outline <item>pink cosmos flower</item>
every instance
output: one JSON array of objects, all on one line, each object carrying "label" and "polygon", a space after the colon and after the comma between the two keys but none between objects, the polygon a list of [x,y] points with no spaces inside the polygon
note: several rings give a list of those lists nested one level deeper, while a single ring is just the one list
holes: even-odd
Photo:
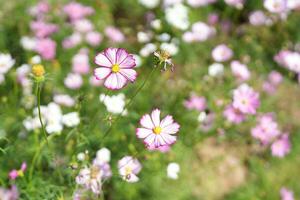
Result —
[{"label": "pink cosmos flower", "polygon": [[291,146],[289,141],[289,137],[288,134],[283,134],[282,136],[271,145],[271,149],[272,153],[273,156],[282,158],[283,157],[290,152]]},{"label": "pink cosmos flower", "polygon": [[268,78],[269,82],[275,86],[279,85],[282,81],[283,79],[282,75],[280,75],[282,74],[276,71],[271,71],[269,75],[268,74]]},{"label": "pink cosmos flower", "polygon": [[119,48],[107,48],[102,52],[98,54],[95,58],[95,63],[100,66],[94,70],[94,76],[99,80],[105,79],[104,86],[109,89],[116,90],[123,88],[128,82],[134,82],[137,76],[137,72],[133,69],[136,65],[133,55],[129,54],[125,49]]},{"label": "pink cosmos flower", "polygon": [[294,52],[286,50],[281,50],[276,56],[275,54],[274,60],[280,65],[296,73],[300,73],[300,54],[298,52]]},{"label": "pink cosmos flower", "polygon": [[237,109],[235,109],[232,105],[228,105],[230,106],[227,106],[223,113],[224,117],[230,122],[235,123],[233,124],[238,124],[244,121],[246,117],[246,116]]},{"label": "pink cosmos flower", "polygon": [[27,166],[26,162],[23,162],[20,169],[18,170],[14,169],[9,172],[9,177],[11,180],[15,180],[17,177],[22,176],[20,177],[24,176],[24,173],[27,167]]},{"label": "pink cosmos flower", "polygon": [[70,19],[72,21],[81,19],[94,13],[94,12],[93,8],[87,6],[83,6],[82,4],[75,2],[71,2],[66,5],[65,5],[63,9],[64,13],[66,13]]},{"label": "pink cosmos flower", "polygon": [[287,9],[287,0],[265,0],[264,3],[264,7],[269,11],[275,13],[281,13],[286,11]]},{"label": "pink cosmos flower", "polygon": [[290,190],[284,187],[283,186],[280,190],[281,200],[294,200],[294,196],[293,191]]},{"label": "pink cosmos flower", "polygon": [[125,156],[120,160],[118,161],[118,165],[119,173],[122,177],[122,178],[128,182],[133,183],[138,181],[139,179],[137,176],[137,174],[141,171],[142,167],[139,161],[131,156]]},{"label": "pink cosmos flower", "polygon": [[238,9],[242,9],[244,4],[244,0],[225,0],[225,3]]},{"label": "pink cosmos flower", "polygon": [[67,49],[72,48],[76,46],[82,42],[82,37],[80,33],[74,32],[76,33],[74,33],[71,35],[65,38],[62,43],[63,48]]},{"label": "pink cosmos flower", "polygon": [[46,59],[47,60],[51,60],[55,58],[56,52],[56,43],[52,39],[48,38],[44,39],[41,39],[37,41],[36,48],[35,47],[36,52],[40,54],[42,58]]},{"label": "pink cosmos flower", "polygon": [[166,146],[161,146],[157,148],[154,147],[150,147],[149,145],[148,150],[153,151],[160,151],[161,153],[165,153],[170,151],[170,146],[168,145],[164,145]]},{"label": "pink cosmos flower", "polygon": [[50,23],[47,23],[43,21],[32,21],[30,25],[31,30],[33,31],[36,37],[40,38],[44,38],[50,36],[50,35],[58,30],[58,26],[54,24]]},{"label": "pink cosmos flower", "polygon": [[243,64],[238,61],[232,61],[230,65],[231,65],[231,70],[234,76],[241,81],[245,81],[249,79],[251,75],[250,72],[245,64]]},{"label": "pink cosmos flower", "polygon": [[103,38],[101,34],[100,33],[95,31],[90,31],[92,32],[88,32],[85,37],[86,42],[92,46],[98,46],[101,42]]},{"label": "pink cosmos flower", "polygon": [[105,28],[105,34],[112,42],[119,43],[123,42],[125,40],[125,36],[124,35],[120,30],[115,27],[111,26],[109,26]]},{"label": "pink cosmos flower", "polygon": [[0,188],[0,196],[1,200],[18,200],[19,198],[19,193],[17,188],[14,184],[13,186],[10,186],[12,187],[8,189],[1,187]]},{"label": "pink cosmos flower", "polygon": [[212,50],[212,56],[215,61],[219,62],[223,62],[228,60],[233,56],[233,52],[232,51],[229,47],[224,44],[221,44],[219,45]]},{"label": "pink cosmos flower", "polygon": [[246,84],[243,84],[238,87],[238,88],[234,90],[233,100],[233,104],[232,104],[234,108],[240,110],[242,113],[247,114],[255,114],[257,109],[258,108],[260,104],[259,97],[259,93],[256,92],[250,87]]},{"label": "pink cosmos flower", "polygon": [[184,105],[187,109],[191,110],[194,109],[201,112],[201,111],[205,110],[207,106],[206,103],[206,99],[203,97],[199,97],[195,95],[192,95],[188,101],[187,99],[184,103]]},{"label": "pink cosmos flower", "polygon": [[83,82],[83,81],[82,77],[78,74],[73,73],[69,73],[65,79],[64,82],[65,86],[70,89],[78,89],[82,86]]},{"label": "pink cosmos flower", "polygon": [[278,136],[279,136],[281,132],[280,131],[277,123],[274,119],[273,115],[269,113],[263,115],[258,118],[258,123],[251,131],[251,135],[255,138],[259,140],[263,143],[261,144],[268,144]]},{"label": "pink cosmos flower", "polygon": [[265,25],[266,24],[268,19],[266,15],[265,15],[263,11],[259,10],[257,10],[252,12],[251,12],[249,16],[249,21],[252,25],[257,26]]},{"label": "pink cosmos flower", "polygon": [[75,73],[81,74],[85,74],[89,73],[90,66],[89,63],[89,59],[88,52],[84,49],[82,49],[78,54],[74,55],[74,57],[72,59],[72,71]]},{"label": "pink cosmos flower", "polygon": [[176,138],[175,134],[179,131],[180,126],[178,123],[174,122],[173,117],[169,115],[167,116],[162,120],[160,120],[160,109],[156,109],[152,111],[151,116],[148,114],[146,114],[141,118],[140,123],[142,127],[143,128],[137,128],[136,133],[137,137],[144,140],[146,147],[151,148],[149,149],[157,148],[168,145],[168,146],[173,144],[176,142]]}]

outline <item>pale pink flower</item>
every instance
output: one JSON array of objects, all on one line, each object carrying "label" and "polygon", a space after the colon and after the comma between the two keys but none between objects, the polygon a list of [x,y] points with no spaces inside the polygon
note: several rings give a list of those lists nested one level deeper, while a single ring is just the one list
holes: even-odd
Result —
[{"label": "pale pink flower", "polygon": [[274,119],[273,115],[269,113],[263,115],[258,118],[258,122],[256,126],[251,130],[251,135],[255,138],[259,140],[263,143],[261,144],[268,144],[278,136],[281,134],[277,123]]},{"label": "pale pink flower", "polygon": [[35,36],[39,38],[44,38],[49,36],[54,33],[58,31],[58,26],[54,24],[50,23],[47,23],[43,21],[33,21],[32,23],[31,21],[30,27],[32,31],[33,33],[34,31]]},{"label": "pale pink flower", "polygon": [[1,200],[18,200],[19,198],[19,193],[17,188],[14,184],[10,189],[7,189],[0,187],[0,196]]},{"label": "pale pink flower", "polygon": [[287,9],[287,0],[264,0],[264,7],[269,11],[275,13],[282,13],[286,11]]},{"label": "pale pink flower", "polygon": [[160,120],[160,109],[156,109],[152,111],[151,116],[149,114],[145,114],[140,120],[140,124],[143,128],[137,128],[136,133],[137,137],[144,140],[145,146],[151,149],[156,148],[163,146],[175,144],[177,138],[175,134],[179,131],[180,126],[178,123],[174,122],[173,117],[169,115],[167,116],[162,120]]},{"label": "pale pink flower", "polygon": [[23,162],[20,169],[18,170],[14,169],[9,172],[9,177],[11,180],[15,180],[17,177],[22,176],[20,177],[24,176],[24,173],[27,167],[27,166],[26,162]]},{"label": "pale pink flower", "polygon": [[212,56],[215,61],[220,62],[228,61],[233,55],[233,51],[227,46],[225,44],[221,44],[217,46],[212,50]]},{"label": "pale pink flower", "polygon": [[216,25],[218,23],[219,19],[219,15],[216,13],[211,13],[208,15],[208,19],[207,20],[209,25]]},{"label": "pale pink flower", "polygon": [[238,80],[243,81],[249,80],[250,76],[251,76],[250,72],[245,64],[243,64],[238,61],[232,61],[230,65],[231,65],[231,70],[233,74]]},{"label": "pale pink flower", "polygon": [[249,17],[249,21],[252,25],[257,26],[265,25],[266,24],[268,19],[266,15],[265,15],[263,11],[259,10],[255,11],[254,11],[250,13]]},{"label": "pale pink flower", "polygon": [[268,78],[269,82],[275,86],[279,85],[282,81],[283,79],[282,75],[280,75],[282,74],[276,71],[271,71],[268,76]]},{"label": "pale pink flower", "polygon": [[66,94],[58,94],[53,97],[54,102],[60,105],[66,106],[67,107],[71,107],[75,105],[75,100],[70,96]]},{"label": "pale pink flower", "polygon": [[161,153],[165,153],[170,151],[170,146],[168,145],[164,145],[166,146],[161,146],[157,148],[153,147],[155,146],[151,147],[149,145],[148,150],[153,151],[160,151]]},{"label": "pale pink flower", "polygon": [[89,73],[90,66],[89,63],[89,57],[87,52],[83,49],[77,54],[73,56],[75,57],[72,58],[72,71],[75,73],[81,74],[85,74]]},{"label": "pale pink flower", "polygon": [[242,113],[247,114],[255,114],[257,109],[258,108],[260,104],[259,97],[259,93],[254,91],[253,88],[249,87],[247,84],[243,84],[238,87],[238,88],[234,90],[233,101],[233,107],[236,109],[240,110]]},{"label": "pale pink flower", "polygon": [[281,200],[294,200],[294,196],[293,191],[290,190],[284,187],[283,186],[280,190],[280,192]]},{"label": "pale pink flower", "polygon": [[277,140],[271,145],[271,149],[272,153],[273,156],[282,158],[283,157],[290,152],[291,146],[289,139],[289,137],[287,133],[285,133]]},{"label": "pale pink flower", "polygon": [[123,42],[125,40],[125,36],[124,35],[120,30],[115,27],[111,26],[107,26],[109,27],[106,27],[104,33],[105,31],[105,34],[112,42],[119,43]]},{"label": "pale pink flower", "polygon": [[74,33],[63,40],[62,44],[63,48],[67,49],[72,48],[76,46],[82,42],[82,37],[80,33],[74,32],[76,33]]},{"label": "pale pink flower", "polygon": [[101,34],[100,33],[95,31],[90,31],[92,32],[88,32],[85,37],[86,42],[90,45],[93,46],[98,46],[101,42],[103,38]]},{"label": "pale pink flower", "polygon": [[94,27],[91,21],[87,19],[79,19],[81,20],[77,20],[74,22],[73,23],[74,28],[76,32],[85,33],[92,31],[94,28]]},{"label": "pale pink flower", "polygon": [[140,163],[137,159],[132,157],[133,156],[125,156],[120,160],[118,161],[118,165],[119,173],[122,177],[122,178],[128,182],[133,183],[138,181],[139,179],[137,176],[137,174],[141,171],[142,167]]},{"label": "pale pink flower", "polygon": [[188,5],[193,6],[191,7],[196,7],[205,6],[209,4],[211,4],[217,1],[215,0],[187,0]]},{"label": "pale pink flower", "polygon": [[65,79],[64,82],[65,86],[70,89],[78,89],[82,86],[83,82],[83,81],[82,77],[78,74],[73,73],[69,73]]},{"label": "pale pink flower", "polygon": [[128,82],[134,82],[137,76],[137,72],[133,69],[136,65],[133,55],[128,53],[125,49],[119,48],[107,48],[102,52],[98,54],[95,58],[95,63],[100,66],[94,70],[94,76],[100,80],[105,79],[104,86],[109,89],[116,90],[123,88]]},{"label": "pale pink flower", "polygon": [[46,60],[51,60],[55,58],[56,52],[56,42],[49,38],[46,38],[44,39],[37,40],[36,49],[35,47],[36,52],[40,54],[40,56]]},{"label": "pale pink flower", "polygon": [[225,3],[238,9],[242,9],[244,4],[244,0],[224,0],[225,2]]},{"label": "pale pink flower", "polygon": [[223,113],[224,117],[230,122],[235,123],[233,124],[238,124],[244,121],[246,118],[245,114],[241,113],[238,109],[235,109],[232,105],[228,105],[230,106],[227,106]]},{"label": "pale pink flower", "polygon": [[195,95],[192,95],[189,99],[184,102],[184,106],[188,109],[190,110],[194,109],[201,112],[201,111],[205,110],[207,106],[206,99],[203,97],[199,97]]},{"label": "pale pink flower", "polygon": [[94,9],[90,7],[86,6],[83,6],[82,4],[75,2],[71,2],[64,6],[63,10],[68,16],[72,21],[81,19],[94,13]]}]

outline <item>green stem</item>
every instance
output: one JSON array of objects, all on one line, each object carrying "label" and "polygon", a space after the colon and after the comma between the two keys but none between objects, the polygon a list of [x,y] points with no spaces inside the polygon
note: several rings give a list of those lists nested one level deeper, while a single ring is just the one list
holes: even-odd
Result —
[{"label": "green stem", "polygon": [[38,112],[39,120],[41,125],[44,136],[47,143],[47,147],[48,146],[48,142],[47,135],[43,122],[42,123],[41,111],[40,106],[41,102],[40,98],[41,100],[41,87],[40,83],[37,83],[37,96]]}]

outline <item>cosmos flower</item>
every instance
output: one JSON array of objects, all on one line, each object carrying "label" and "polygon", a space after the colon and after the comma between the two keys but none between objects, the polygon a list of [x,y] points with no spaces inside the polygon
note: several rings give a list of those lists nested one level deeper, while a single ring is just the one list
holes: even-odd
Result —
[{"label": "cosmos flower", "polygon": [[287,0],[265,0],[264,3],[264,7],[269,11],[273,13],[281,13],[285,11],[286,11],[287,7]]},{"label": "cosmos flower", "polygon": [[225,0],[225,3],[229,5],[230,6],[232,6],[238,9],[242,9],[244,4],[244,0]]},{"label": "cosmos flower", "polygon": [[169,115],[167,116],[162,120],[160,120],[160,109],[156,109],[152,111],[151,116],[149,114],[145,114],[140,120],[140,124],[143,128],[137,128],[136,133],[137,137],[144,140],[145,145],[148,147],[152,148],[156,148],[167,145],[171,145],[176,142],[176,138],[175,134],[179,131],[180,126],[178,123],[174,122],[173,117]]},{"label": "cosmos flower", "polygon": [[291,144],[290,143],[288,134],[283,134],[282,136],[271,145],[271,149],[272,155],[278,157],[282,158],[283,157],[290,152],[291,148]]},{"label": "cosmos flower", "polygon": [[179,4],[175,4],[172,6],[170,6],[165,9],[166,17],[166,21],[171,25],[181,30],[186,30],[190,24],[189,19],[188,13],[189,11],[188,7],[181,3],[177,3]]},{"label": "cosmos flower", "polygon": [[222,62],[227,61],[233,56],[233,52],[229,47],[224,44],[221,44],[217,46],[212,50],[212,55],[213,59],[217,62]]},{"label": "cosmos flower", "polygon": [[256,10],[256,11],[251,12],[249,16],[249,21],[252,25],[257,26],[265,25],[267,23],[268,19],[266,15],[265,15],[263,11],[259,10]]},{"label": "cosmos flower", "polygon": [[161,0],[150,0],[152,1],[146,0],[139,0],[138,2],[142,5],[149,9],[152,9],[159,5],[160,1]]},{"label": "cosmos flower", "polygon": [[205,97],[201,97],[194,95],[192,95],[189,99],[184,102],[184,106],[188,109],[190,110],[194,109],[200,112],[206,109],[207,105],[207,103]]},{"label": "cosmos flower", "polygon": [[235,123],[233,124],[238,124],[244,121],[246,117],[246,116],[237,109],[236,109],[231,105],[230,105],[226,107],[223,113],[224,117],[230,122]]},{"label": "cosmos flower", "polygon": [[8,72],[13,66],[15,64],[15,60],[12,58],[10,54],[6,54],[0,53],[0,74],[4,74]]},{"label": "cosmos flower", "polygon": [[77,184],[82,186],[88,190],[90,190],[94,193],[96,194],[100,194],[102,190],[102,172],[100,167],[94,165],[90,167],[85,167],[79,171],[79,173],[76,177],[75,179]]},{"label": "cosmos flower", "polygon": [[17,177],[21,177],[24,176],[24,173],[27,167],[27,166],[26,162],[23,162],[20,169],[18,170],[14,169],[9,172],[9,177],[11,180],[15,180]]},{"label": "cosmos flower", "polygon": [[283,186],[280,190],[280,192],[281,200],[294,200],[294,196],[293,191],[290,190],[284,187]]},{"label": "cosmos flower", "polygon": [[243,84],[238,87],[238,88],[234,90],[233,94],[233,107],[236,109],[240,110],[242,113],[247,114],[255,114],[257,109],[258,108],[260,104],[259,97],[259,93],[256,92],[250,87],[246,84]]},{"label": "cosmos flower", "polygon": [[75,105],[75,100],[70,96],[66,94],[58,94],[53,97],[54,102],[60,105],[68,107],[71,107]]},{"label": "cosmos flower", "polygon": [[120,160],[118,161],[118,165],[119,173],[124,180],[131,183],[137,182],[139,179],[137,176],[137,175],[140,171],[142,168],[142,167],[139,161],[131,156],[125,156]]},{"label": "cosmos flower", "polygon": [[19,193],[17,188],[14,184],[10,189],[7,189],[0,187],[0,199],[3,200],[15,200],[19,199]]},{"label": "cosmos flower", "polygon": [[66,4],[63,9],[64,13],[73,21],[81,19],[94,13],[94,9],[90,7],[86,6],[83,6],[82,4],[75,2],[69,2],[71,3]]},{"label": "cosmos flower", "polygon": [[102,80],[100,79],[105,79],[104,86],[109,89],[116,90],[123,88],[128,82],[134,82],[137,76],[137,72],[133,69],[136,65],[135,60],[132,55],[128,53],[125,49],[119,48],[107,48],[102,52],[98,54],[95,58],[95,63],[100,66],[94,70],[94,75],[97,79]]},{"label": "cosmos flower", "polygon": [[124,110],[125,106],[125,95],[122,93],[121,93],[117,95],[107,96],[109,95],[100,94],[100,96],[99,98],[101,102],[103,102],[106,107],[107,111],[114,114],[120,114],[125,115],[127,114],[127,110]]},{"label": "cosmos flower", "polygon": [[172,162],[173,163],[169,163],[167,167],[167,174],[168,178],[173,179],[178,179],[178,174],[180,171],[180,167],[178,163]]},{"label": "cosmos flower", "polygon": [[36,47],[35,46],[35,51],[40,54],[41,57],[46,60],[51,60],[55,58],[56,52],[56,42],[53,40],[49,38],[44,38],[46,39],[41,39],[37,40]]},{"label": "cosmos flower", "polygon": [[210,65],[208,69],[208,74],[213,77],[219,77],[223,75],[224,73],[224,65],[220,63],[214,63]]},{"label": "cosmos flower", "polygon": [[249,79],[251,75],[250,72],[245,64],[240,63],[239,61],[232,61],[230,65],[231,65],[231,70],[233,74],[237,79],[241,81],[245,81]]},{"label": "cosmos flower", "polygon": [[71,113],[64,114],[62,117],[62,123],[68,127],[74,127],[76,126],[80,123],[80,119],[79,114],[78,112],[69,112]]},{"label": "cosmos flower", "polygon": [[106,26],[104,33],[105,31],[105,35],[113,42],[116,43],[120,43],[125,41],[125,37],[123,33],[117,28],[112,26],[108,26],[107,28]]},{"label": "cosmos flower", "polygon": [[83,82],[83,81],[82,77],[78,74],[74,73],[69,73],[65,79],[64,78],[64,83],[67,88],[72,89],[78,89],[82,86]]},{"label": "cosmos flower", "polygon": [[75,54],[72,59],[72,71],[75,73],[81,74],[85,74],[89,73],[90,66],[89,63],[89,58],[88,53],[86,49],[82,49],[78,52],[80,53]]}]

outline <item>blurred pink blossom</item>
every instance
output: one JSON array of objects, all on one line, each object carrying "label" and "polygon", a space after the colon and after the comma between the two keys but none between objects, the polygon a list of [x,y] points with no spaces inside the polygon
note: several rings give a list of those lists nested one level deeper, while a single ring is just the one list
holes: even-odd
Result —
[{"label": "blurred pink blossom", "polygon": [[44,38],[46,39],[41,39],[37,40],[36,49],[35,47],[36,52],[40,54],[41,57],[47,60],[51,60],[55,58],[56,52],[56,45],[55,41],[49,38]]},{"label": "blurred pink blossom", "polygon": [[283,157],[290,152],[291,146],[289,139],[289,135],[286,133],[285,133],[277,140],[271,145],[271,149],[272,153],[273,156],[282,158]]},{"label": "blurred pink blossom", "polygon": [[199,97],[195,95],[192,95],[189,99],[184,102],[184,105],[186,108],[191,110],[194,109],[200,112],[205,110],[207,106],[206,99],[203,97]]},{"label": "blurred pink blossom", "polygon": [[221,44],[217,46],[212,50],[212,56],[215,61],[220,62],[228,61],[233,55],[233,51],[226,45],[225,44]]},{"label": "blurred pink blossom", "polygon": [[107,28],[106,26],[104,33],[105,31],[105,34],[111,41],[116,43],[120,43],[125,41],[125,37],[123,33],[118,29],[117,28],[112,26],[108,26]]},{"label": "blurred pink blossom", "polygon": [[67,15],[71,21],[78,20],[90,15],[94,13],[94,9],[90,7],[86,6],[84,6],[81,4],[73,1],[69,3],[64,6],[63,10]]},{"label": "blurred pink blossom", "polygon": [[280,190],[280,192],[281,200],[294,200],[294,196],[293,191],[290,190],[284,187],[283,186]]}]

